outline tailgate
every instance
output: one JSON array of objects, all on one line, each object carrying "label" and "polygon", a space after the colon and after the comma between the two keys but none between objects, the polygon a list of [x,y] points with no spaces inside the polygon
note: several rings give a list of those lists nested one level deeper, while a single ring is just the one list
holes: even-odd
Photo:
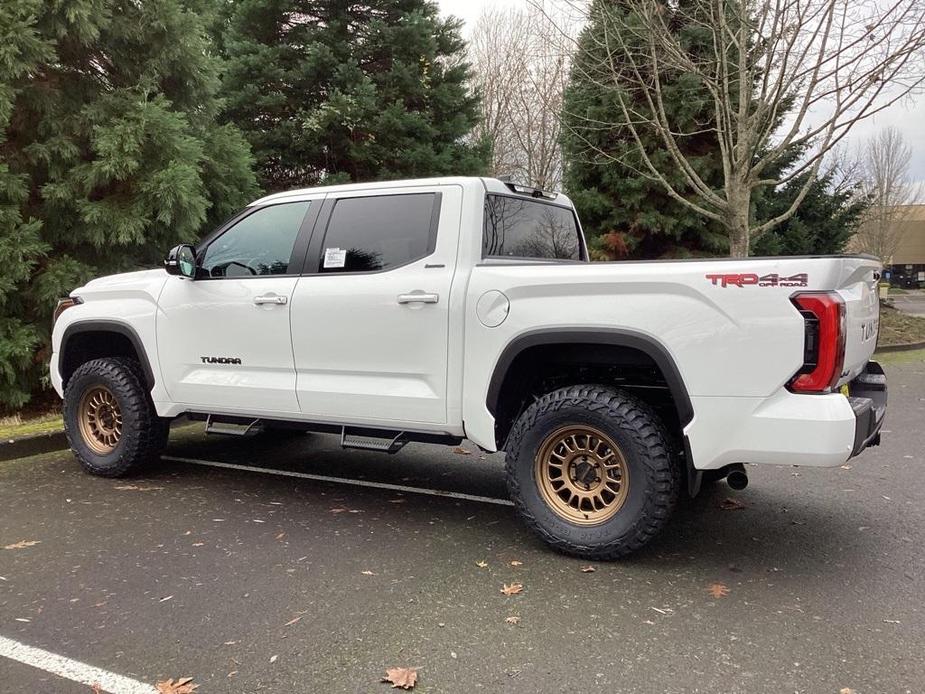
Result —
[{"label": "tailgate", "polygon": [[837,259],[841,262],[839,277],[836,288],[845,302],[845,348],[844,369],[838,385],[849,382],[863,372],[876,347],[879,330],[879,303],[878,286],[882,270],[880,262],[873,258],[854,256]]}]

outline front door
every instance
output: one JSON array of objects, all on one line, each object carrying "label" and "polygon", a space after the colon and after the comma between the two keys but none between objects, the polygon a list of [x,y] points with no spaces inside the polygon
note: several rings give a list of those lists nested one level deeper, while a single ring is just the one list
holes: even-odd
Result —
[{"label": "front door", "polygon": [[171,275],[160,296],[156,328],[161,371],[166,390],[173,401],[211,412],[231,411],[243,414],[286,415],[300,412],[295,391],[295,374],[290,336],[290,306],[306,246],[296,240],[306,237],[323,196],[312,199],[253,207],[197,250],[198,274],[195,280]]},{"label": "front door", "polygon": [[[292,340],[296,366],[298,398],[303,414],[310,419],[388,427],[392,423],[443,424],[447,419],[447,354],[450,289],[455,271],[461,191],[458,186],[431,186],[330,196],[325,205],[331,213],[322,215],[312,238],[305,275],[299,279],[292,301]],[[449,228],[449,220],[456,220],[457,229]]]}]

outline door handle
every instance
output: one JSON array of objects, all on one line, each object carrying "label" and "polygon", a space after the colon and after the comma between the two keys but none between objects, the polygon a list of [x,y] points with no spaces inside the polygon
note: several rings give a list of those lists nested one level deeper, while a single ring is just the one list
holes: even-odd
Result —
[{"label": "door handle", "polygon": [[439,299],[439,295],[436,293],[432,293],[419,291],[412,292],[398,295],[397,300],[398,304],[419,303],[438,303]]},{"label": "door handle", "polygon": [[287,303],[288,299],[286,296],[271,294],[267,294],[258,296],[253,299],[254,304],[259,305],[272,304],[279,305],[283,305]]}]

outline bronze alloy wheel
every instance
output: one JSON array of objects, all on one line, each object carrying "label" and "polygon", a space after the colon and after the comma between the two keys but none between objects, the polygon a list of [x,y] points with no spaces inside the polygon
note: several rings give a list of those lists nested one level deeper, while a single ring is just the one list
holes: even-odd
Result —
[{"label": "bronze alloy wheel", "polygon": [[94,453],[101,455],[109,454],[116,448],[122,435],[123,422],[121,409],[115,395],[108,388],[101,386],[95,386],[88,389],[81,399],[78,411],[78,418],[80,430],[83,440]]},{"label": "bronze alloy wheel", "polygon": [[624,456],[617,445],[606,435],[594,427],[583,425],[570,425],[553,431],[542,443],[534,461],[535,480],[546,503],[558,515],[569,522],[581,525],[596,525],[606,522],[618,512],[626,500],[629,482],[628,469]]}]

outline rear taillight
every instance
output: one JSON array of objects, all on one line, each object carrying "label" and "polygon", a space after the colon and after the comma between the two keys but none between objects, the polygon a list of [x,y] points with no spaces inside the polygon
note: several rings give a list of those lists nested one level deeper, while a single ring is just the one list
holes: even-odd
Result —
[{"label": "rear taillight", "polygon": [[804,365],[787,386],[791,391],[799,393],[829,393],[836,385],[842,372],[845,353],[845,303],[837,292],[807,292],[794,295],[791,300],[803,316],[805,323]]}]

